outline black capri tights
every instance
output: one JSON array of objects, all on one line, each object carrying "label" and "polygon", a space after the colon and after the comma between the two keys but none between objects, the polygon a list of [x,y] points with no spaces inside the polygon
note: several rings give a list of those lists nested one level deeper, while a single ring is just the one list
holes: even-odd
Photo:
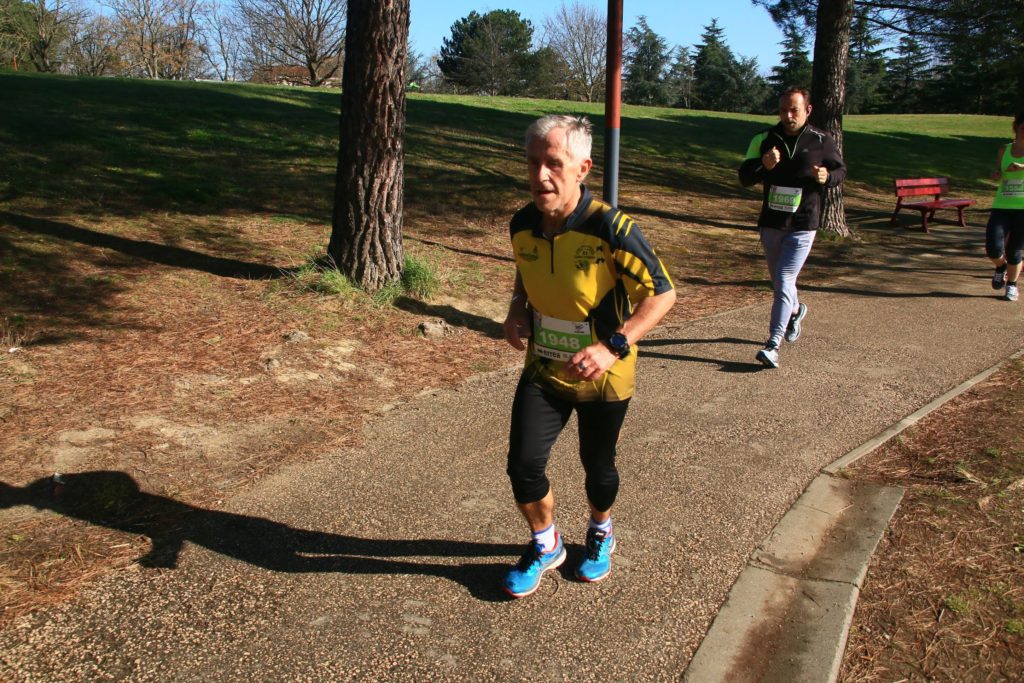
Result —
[{"label": "black capri tights", "polygon": [[1011,265],[1021,264],[1024,251],[1024,210],[1012,209],[992,209],[986,231],[986,253],[990,259],[998,259],[1003,256],[1005,248],[1006,260]]},{"label": "black capri tights", "polygon": [[544,498],[550,490],[550,483],[545,473],[552,446],[575,408],[579,427],[580,458],[586,474],[585,485],[588,500],[599,511],[606,511],[613,506],[619,487],[619,477],[615,462],[617,439],[627,411],[629,400],[610,402],[573,402],[564,400],[543,391],[538,385],[520,379],[513,405],[510,434],[507,473],[510,478],[515,499],[518,504],[533,503]]}]

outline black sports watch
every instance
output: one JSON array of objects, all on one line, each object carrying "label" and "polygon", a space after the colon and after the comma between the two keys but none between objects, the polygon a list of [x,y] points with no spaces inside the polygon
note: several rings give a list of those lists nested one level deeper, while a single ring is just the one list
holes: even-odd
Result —
[{"label": "black sports watch", "polygon": [[619,332],[615,332],[608,339],[603,342],[606,347],[613,353],[621,359],[629,355],[631,347],[626,336]]}]

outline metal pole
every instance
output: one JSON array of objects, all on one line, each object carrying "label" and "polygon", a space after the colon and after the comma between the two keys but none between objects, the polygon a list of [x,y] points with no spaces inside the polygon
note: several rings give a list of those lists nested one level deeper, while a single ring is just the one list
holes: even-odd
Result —
[{"label": "metal pole", "polygon": [[620,133],[622,50],[623,16],[623,0],[609,0],[607,20],[608,31],[606,69],[605,141],[603,197],[605,202],[613,206],[618,204],[619,149]]}]

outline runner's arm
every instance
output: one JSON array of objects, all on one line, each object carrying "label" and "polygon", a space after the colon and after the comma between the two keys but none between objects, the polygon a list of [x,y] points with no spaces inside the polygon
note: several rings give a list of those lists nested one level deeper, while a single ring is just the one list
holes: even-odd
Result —
[{"label": "runner's arm", "polygon": [[762,143],[767,137],[767,131],[754,136],[750,143],[745,158],[738,171],[740,183],[747,188],[763,180],[767,171],[764,167],[762,159],[761,147]]},{"label": "runner's arm", "polygon": [[512,346],[518,350],[525,350],[526,346],[521,340],[529,335],[530,325],[527,305],[528,301],[524,286],[517,269],[513,291],[506,318],[503,324],[503,328],[506,340]]},{"label": "runner's arm", "polygon": [[847,172],[847,168],[831,136],[826,136],[822,164],[828,171],[828,176],[824,185],[831,188],[839,185],[845,180]]},{"label": "runner's arm", "polygon": [[638,303],[629,319],[625,321],[618,331],[625,335],[631,346],[635,346],[649,331],[659,323],[676,302],[676,292],[674,288],[662,293],[644,298]]}]

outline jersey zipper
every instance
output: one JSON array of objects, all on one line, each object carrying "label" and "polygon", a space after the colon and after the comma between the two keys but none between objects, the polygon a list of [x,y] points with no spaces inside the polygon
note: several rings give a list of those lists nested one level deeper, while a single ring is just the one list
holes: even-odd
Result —
[{"label": "jersey zipper", "polygon": [[794,142],[794,146],[791,150],[786,142],[785,138],[775,132],[771,133],[774,135],[782,142],[784,148],[787,152],[789,160],[793,160],[797,149],[799,145],[799,141],[806,129],[805,126],[800,132]]}]

